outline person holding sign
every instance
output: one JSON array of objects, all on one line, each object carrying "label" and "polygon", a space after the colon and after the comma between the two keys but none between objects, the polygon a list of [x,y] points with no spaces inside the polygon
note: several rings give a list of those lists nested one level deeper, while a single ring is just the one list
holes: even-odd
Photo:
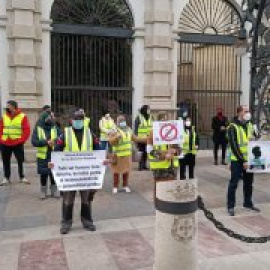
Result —
[{"label": "person holding sign", "polygon": [[[156,189],[156,182],[162,181],[166,181],[175,180],[177,176],[177,170],[176,170],[179,166],[178,157],[176,156],[180,155],[181,151],[180,147],[177,145],[167,145],[169,144],[156,145],[154,144],[153,135],[153,131],[151,131],[147,141],[147,150],[148,156],[150,163],[150,168],[153,172],[155,184],[155,191]],[[158,121],[166,121],[168,116],[164,113],[160,113],[158,116]]]},{"label": "person holding sign", "polygon": [[193,179],[194,177],[194,173],[196,156],[199,146],[199,139],[194,126],[192,126],[190,118],[186,118],[184,126],[184,134],[183,153],[184,157],[180,159],[179,158],[180,168],[180,180],[186,180],[186,167],[190,168],[189,169],[189,179]]},{"label": "person holding sign", "polygon": [[57,141],[57,139],[61,133],[60,129],[56,125],[55,120],[52,112],[44,111],[37,122],[33,131],[32,138],[32,145],[37,148],[37,171],[40,176],[41,190],[41,194],[40,199],[46,199],[47,195],[47,183],[49,177],[52,185],[50,187],[51,191],[51,196],[56,198],[60,197],[51,171],[48,167],[48,163],[50,162],[51,158],[51,154]]},{"label": "person holding sign", "polygon": [[259,212],[261,211],[256,207],[254,205],[252,201],[253,183],[254,174],[250,172],[247,172],[248,166],[248,144],[254,135],[254,131],[251,121],[251,115],[247,106],[239,106],[237,109],[237,118],[230,125],[228,129],[228,139],[230,148],[231,174],[231,178],[229,184],[227,198],[227,207],[229,216],[234,216],[235,214],[234,210],[236,198],[236,192],[239,180],[242,178],[243,180],[244,198],[244,202],[243,206],[247,209]]},{"label": "person holding sign", "polygon": [[128,185],[129,175],[132,168],[132,142],[146,143],[146,138],[139,138],[133,134],[132,130],[127,125],[125,117],[122,115],[117,117],[117,123],[116,132],[110,134],[109,138],[109,142],[112,147],[113,161],[111,167],[113,174],[114,181],[113,188],[113,194],[116,194],[118,192],[120,177],[120,175],[123,175],[123,188],[125,192],[130,193],[131,191]]},{"label": "person holding sign", "polygon": [[[99,149],[99,142],[94,138],[92,133],[89,127],[85,125],[85,118],[84,113],[82,109],[78,109],[74,112],[71,123],[71,126],[65,128],[64,133],[58,140],[55,150],[57,151],[74,152],[91,152]],[[92,202],[96,191],[92,190],[80,190],[81,200],[81,221],[84,228],[91,231],[95,231],[97,229],[93,223],[92,214]],[[69,191],[63,192],[62,219],[60,233],[63,234],[67,234],[70,230],[72,226],[73,214],[73,210],[76,192],[77,191]],[[53,167],[54,163],[49,166]]]}]

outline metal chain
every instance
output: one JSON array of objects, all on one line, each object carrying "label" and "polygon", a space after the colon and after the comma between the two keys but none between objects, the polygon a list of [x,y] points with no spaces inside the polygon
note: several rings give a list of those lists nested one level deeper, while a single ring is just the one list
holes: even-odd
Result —
[{"label": "metal chain", "polygon": [[213,223],[216,228],[220,231],[224,232],[226,234],[230,237],[247,243],[265,243],[269,241],[270,241],[270,236],[258,237],[251,237],[239,234],[230,229],[226,228],[222,223],[215,218],[212,212],[207,209],[206,209],[205,205],[201,196],[199,196],[198,199],[198,208],[203,211],[204,214],[207,219]]}]

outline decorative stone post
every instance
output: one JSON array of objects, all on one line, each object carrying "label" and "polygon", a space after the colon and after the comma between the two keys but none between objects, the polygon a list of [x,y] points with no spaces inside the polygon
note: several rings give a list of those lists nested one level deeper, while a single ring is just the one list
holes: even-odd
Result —
[{"label": "decorative stone post", "polygon": [[156,189],[156,219],[155,242],[155,255],[154,270],[177,270],[181,269],[186,270],[196,270],[198,265],[197,251],[198,245],[197,234],[198,236],[197,202],[197,180],[190,180],[186,181],[174,180],[176,181],[162,182],[158,182]]}]

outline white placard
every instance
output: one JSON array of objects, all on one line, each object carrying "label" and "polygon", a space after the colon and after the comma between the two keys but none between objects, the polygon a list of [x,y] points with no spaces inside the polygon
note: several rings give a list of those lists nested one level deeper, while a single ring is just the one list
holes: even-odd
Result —
[{"label": "white placard", "polygon": [[164,121],[161,122],[157,121],[153,122],[153,144],[156,145],[161,145],[166,144],[168,145],[177,144],[181,146],[183,145],[184,135],[184,125],[183,120],[177,120],[173,121],[168,121],[164,122]]},{"label": "white placard", "polygon": [[270,141],[250,141],[248,147],[248,163],[249,167],[248,171],[250,172],[259,173],[270,173]]},{"label": "white placard", "polygon": [[52,162],[54,165],[52,172],[57,186],[60,191],[73,191],[78,190],[101,189],[103,185],[104,178],[106,166],[102,165],[106,157],[106,151],[94,151],[92,152],[81,152],[77,153],[69,152],[52,152]]}]

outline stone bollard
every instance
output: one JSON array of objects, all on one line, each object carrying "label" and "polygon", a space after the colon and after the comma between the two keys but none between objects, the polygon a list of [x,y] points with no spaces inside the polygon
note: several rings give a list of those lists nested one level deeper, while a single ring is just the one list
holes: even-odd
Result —
[{"label": "stone bollard", "polygon": [[198,265],[198,258],[197,254],[198,242],[198,235],[197,200],[197,180],[190,180],[186,181],[174,180],[176,181],[162,182],[157,183],[156,198],[156,219],[155,242],[155,255],[154,270],[196,270]]}]

